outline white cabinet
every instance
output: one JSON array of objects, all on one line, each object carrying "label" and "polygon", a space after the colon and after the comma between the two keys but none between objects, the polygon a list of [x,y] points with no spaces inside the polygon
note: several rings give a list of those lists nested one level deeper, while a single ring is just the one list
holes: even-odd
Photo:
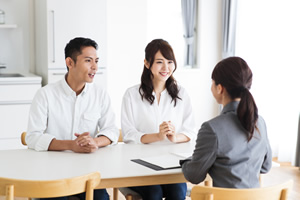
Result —
[{"label": "white cabinet", "polygon": [[0,24],[0,29],[6,29],[17,28],[17,25],[15,24]]},{"label": "white cabinet", "polygon": [[72,39],[76,37],[85,37],[93,39],[97,42],[99,47],[98,51],[99,61],[99,73],[102,73],[96,78],[95,76],[95,82],[100,81],[102,85],[106,83],[107,51],[107,27],[106,0],[35,0],[35,7],[36,45],[36,73],[43,77],[43,85],[61,78],[66,71],[65,59],[64,54],[64,49],[67,43]]},{"label": "white cabinet", "polygon": [[[48,83],[52,83],[61,80],[63,78],[67,71],[66,69],[49,69],[48,72]],[[106,68],[104,67],[99,67],[97,72],[94,78],[94,83],[100,85],[104,88],[106,88],[107,81]]]},{"label": "white cabinet", "polygon": [[37,91],[41,86],[41,77],[28,77],[9,78],[0,78],[0,142],[0,150],[8,149],[12,149],[25,148],[21,143],[20,137],[22,132],[27,130],[28,117],[31,103],[34,96]]}]

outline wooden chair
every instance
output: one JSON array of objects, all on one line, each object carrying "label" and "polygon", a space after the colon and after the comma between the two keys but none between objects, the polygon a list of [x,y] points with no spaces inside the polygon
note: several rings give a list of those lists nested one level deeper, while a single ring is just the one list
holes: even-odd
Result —
[{"label": "wooden chair", "polygon": [[119,135],[118,142],[123,142],[123,138],[121,129],[119,129]]},{"label": "wooden chair", "polygon": [[191,199],[194,200],[242,200],[240,199],[247,200],[286,200],[288,195],[288,191],[292,189],[293,181],[291,180],[284,183],[277,185],[269,187],[256,188],[250,189],[235,189],[223,188],[213,187],[199,186],[195,186],[192,188],[191,195]]},{"label": "wooden chair", "polygon": [[[141,199],[140,195],[139,195],[135,192],[131,190],[128,188],[113,188],[113,200],[118,200],[118,193],[120,189],[120,192],[124,195],[126,200],[136,200]],[[123,142],[122,132],[120,128],[119,130],[119,137],[118,142]]]},{"label": "wooden chair", "polygon": [[93,200],[93,195],[95,187],[100,183],[100,172],[94,172],[92,173],[76,177],[65,179],[44,181],[36,180],[24,180],[4,178],[0,177],[0,196],[6,196],[6,200],[14,200],[14,197],[20,197],[43,198],[58,197],[74,195],[75,194],[86,192],[86,200]]}]

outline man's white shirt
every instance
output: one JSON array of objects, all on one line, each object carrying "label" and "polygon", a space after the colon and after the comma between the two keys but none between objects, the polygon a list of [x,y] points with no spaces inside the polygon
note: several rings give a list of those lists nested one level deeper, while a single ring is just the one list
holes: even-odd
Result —
[{"label": "man's white shirt", "polygon": [[30,110],[26,140],[28,147],[39,151],[46,151],[48,148],[53,138],[60,140],[72,140],[76,139],[75,133],[81,134],[88,131],[92,137],[97,137],[103,135],[109,138],[113,144],[118,142],[119,132],[115,122],[115,115],[111,107],[111,104],[109,96],[106,91],[94,84],[87,83],[82,91],[77,97],[75,92],[70,88],[65,79],[63,79],[55,83],[46,85],[38,91],[33,100]]}]

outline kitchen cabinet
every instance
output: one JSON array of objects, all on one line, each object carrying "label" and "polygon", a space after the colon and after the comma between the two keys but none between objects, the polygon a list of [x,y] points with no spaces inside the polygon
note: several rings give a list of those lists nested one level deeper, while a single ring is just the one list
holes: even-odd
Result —
[{"label": "kitchen cabinet", "polygon": [[[17,29],[17,25],[15,24],[0,24],[0,32],[1,30],[0,37],[0,69],[0,73],[5,69],[7,65],[6,61],[5,61],[7,57],[11,52],[7,46],[8,45],[11,45],[11,43],[9,43],[7,44],[6,41],[9,41],[7,37],[7,36],[12,33],[10,31],[6,32],[5,30]],[[4,33],[5,32],[7,33]]]},{"label": "kitchen cabinet", "polygon": [[8,149],[12,149],[25,148],[21,143],[20,137],[22,132],[27,130],[28,117],[31,103],[34,96],[37,91],[41,86],[41,77],[33,75],[27,74],[22,77],[10,77],[0,78],[0,142],[0,150]]},{"label": "kitchen cabinet", "polygon": [[8,29],[6,28],[10,29],[13,28],[17,28],[17,25],[15,24],[0,24],[0,29]]},{"label": "kitchen cabinet", "polygon": [[95,40],[98,44],[99,68],[98,73],[95,77],[94,81],[98,84],[106,87],[107,47],[107,25],[106,0],[36,0],[35,3],[36,57],[36,74],[43,76],[43,85],[50,83],[62,78],[66,71],[65,59],[64,54],[64,49],[67,43],[72,39],[76,37],[86,37]]}]

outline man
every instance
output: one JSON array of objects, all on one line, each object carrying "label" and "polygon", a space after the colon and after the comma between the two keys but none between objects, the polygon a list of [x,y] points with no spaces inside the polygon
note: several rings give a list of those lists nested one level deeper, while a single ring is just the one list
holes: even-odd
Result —
[{"label": "man", "polygon": [[[119,132],[115,124],[115,116],[112,110],[109,96],[105,91],[94,84],[91,84],[98,69],[97,42],[87,38],[74,38],[65,46],[65,59],[68,71],[64,79],[53,84],[49,84],[38,91],[33,100],[30,111],[26,141],[28,147],[37,151],[48,151],[71,150],[75,152],[88,153],[96,151],[99,147],[103,147],[112,144],[117,143]],[[95,199],[109,199],[106,190],[95,190]]]}]

